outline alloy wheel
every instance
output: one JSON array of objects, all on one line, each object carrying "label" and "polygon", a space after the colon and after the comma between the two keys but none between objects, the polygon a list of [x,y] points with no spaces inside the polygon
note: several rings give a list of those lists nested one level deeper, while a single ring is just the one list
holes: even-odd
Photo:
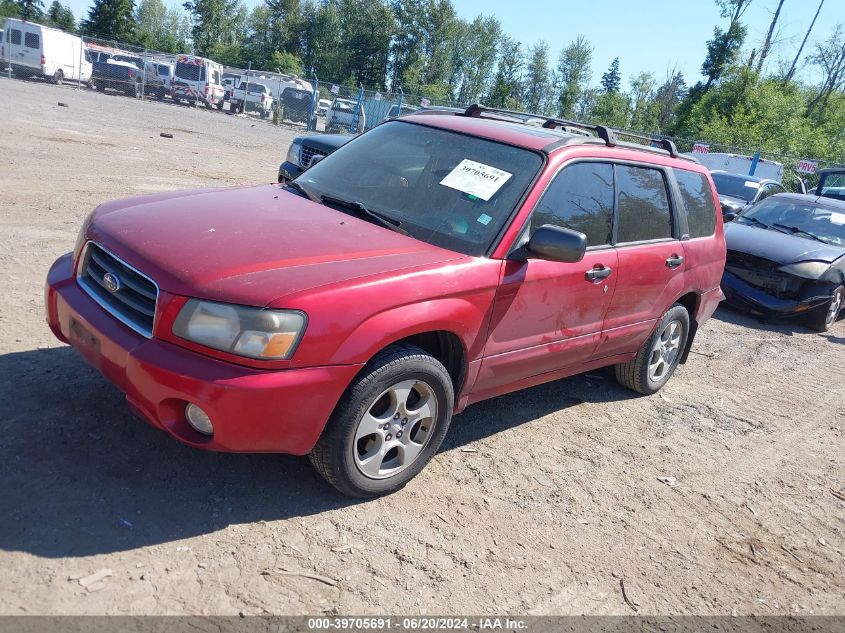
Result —
[{"label": "alloy wheel", "polygon": [[648,371],[649,381],[658,382],[671,370],[680,352],[683,329],[682,324],[676,320],[672,320],[665,326],[656,339],[649,356]]},{"label": "alloy wheel", "polygon": [[370,479],[385,479],[406,469],[417,460],[433,436],[438,412],[438,400],[434,391],[425,381],[410,379],[394,384],[375,398],[358,423],[355,433],[355,440],[352,448],[355,465],[361,473]]}]

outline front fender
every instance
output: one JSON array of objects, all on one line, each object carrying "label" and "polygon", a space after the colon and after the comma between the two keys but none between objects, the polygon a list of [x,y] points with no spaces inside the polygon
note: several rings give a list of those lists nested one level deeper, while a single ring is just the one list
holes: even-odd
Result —
[{"label": "front fender", "polygon": [[391,344],[414,335],[437,331],[445,331],[456,335],[462,343],[467,362],[480,358],[484,345],[491,312],[493,292],[465,297],[457,297],[438,299],[392,308],[374,315],[363,322],[346,338],[336,350],[329,364],[346,364],[365,363],[375,356],[378,352]]}]

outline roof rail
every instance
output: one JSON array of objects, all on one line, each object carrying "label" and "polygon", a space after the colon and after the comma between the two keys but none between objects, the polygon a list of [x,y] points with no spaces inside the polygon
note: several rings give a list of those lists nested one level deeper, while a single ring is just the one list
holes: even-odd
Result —
[{"label": "roof rail", "polygon": [[530,113],[489,107],[478,104],[472,104],[464,111],[463,116],[479,118],[484,114],[500,115],[526,123],[532,120],[543,120],[542,127],[550,129],[571,127],[577,129],[591,131],[602,140],[609,148],[618,145],[618,136],[626,136],[646,141],[652,144],[656,144],[660,149],[664,149],[674,158],[678,157],[678,152],[674,143],[669,139],[664,138],[656,139],[652,137],[624,131],[618,131],[603,125],[590,124]]}]

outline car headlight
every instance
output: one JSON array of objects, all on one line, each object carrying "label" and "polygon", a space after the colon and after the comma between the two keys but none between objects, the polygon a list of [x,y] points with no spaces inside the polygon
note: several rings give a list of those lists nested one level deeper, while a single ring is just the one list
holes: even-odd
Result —
[{"label": "car headlight", "polygon": [[266,309],[191,299],[181,309],[172,327],[173,335],[214,349],[249,358],[268,360],[281,360],[289,358],[294,352],[305,329],[306,318],[303,313],[295,311]]},{"label": "car headlight", "polygon": [[81,253],[83,247],[87,240],[86,236],[94,217],[96,211],[91,211],[84,220],[76,239],[73,249],[73,262],[77,262]]},{"label": "car headlight", "polygon": [[301,143],[294,141],[290,146],[288,151],[286,161],[299,166],[300,159]]},{"label": "car headlight", "polygon": [[830,267],[829,263],[817,261],[805,261],[782,266],[777,270],[807,279],[814,280],[819,279]]}]

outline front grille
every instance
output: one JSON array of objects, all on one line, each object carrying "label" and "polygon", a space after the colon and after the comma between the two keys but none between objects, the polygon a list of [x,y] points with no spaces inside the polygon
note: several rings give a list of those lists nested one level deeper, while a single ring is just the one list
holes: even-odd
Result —
[{"label": "front grille", "polygon": [[[85,250],[78,274],[77,281],[83,289],[108,312],[127,326],[146,337],[152,336],[158,290],[157,285],[150,279],[95,243],[89,242]],[[117,289],[113,288],[117,279]],[[110,289],[108,281],[112,282]],[[109,280],[105,279],[110,274]]]},{"label": "front grille", "polygon": [[314,156],[320,156],[324,157],[328,155],[327,153],[307,145],[303,145],[300,154],[300,166],[304,168],[310,167],[311,162]]},{"label": "front grille", "polygon": [[735,251],[728,251],[726,261],[725,269],[749,285],[765,292],[776,298],[783,299],[798,299],[804,280],[787,273],[778,270],[780,264],[763,258]]}]

